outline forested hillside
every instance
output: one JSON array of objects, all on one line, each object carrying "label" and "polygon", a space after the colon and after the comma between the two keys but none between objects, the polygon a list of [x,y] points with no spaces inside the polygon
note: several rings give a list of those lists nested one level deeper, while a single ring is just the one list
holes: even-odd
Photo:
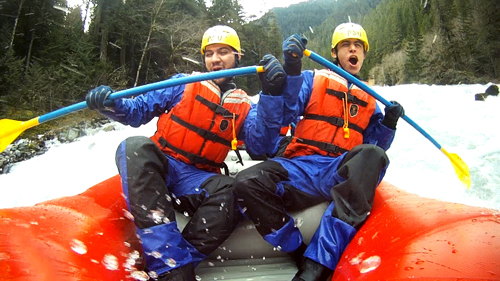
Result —
[{"label": "forested hillside", "polygon": [[[243,50],[241,65],[256,65],[265,54],[270,53],[279,55],[281,51],[281,37],[274,14],[266,15],[256,22],[245,23],[241,6],[237,0],[214,0],[209,8],[203,0],[87,0],[82,12],[80,8],[68,9],[66,0],[10,0],[0,2],[0,114],[0,118],[22,119],[51,111],[83,100],[87,91],[103,83],[117,90],[164,80],[176,73],[198,71],[205,71],[200,52],[201,39],[204,32],[209,26],[220,24],[230,25],[238,32]],[[258,93],[260,86],[257,75],[238,78],[238,85],[252,94]],[[90,22],[88,30],[83,27]]]},{"label": "forested hillside", "polygon": [[[178,72],[204,71],[200,53],[200,45],[203,32],[211,25],[226,24],[236,29],[240,36],[243,50],[242,65],[256,65],[265,53],[271,53],[281,58],[282,40],[293,33],[303,34],[309,39],[308,48],[330,59],[331,37],[336,25],[350,20],[362,24],[368,32],[370,50],[362,75],[363,79],[373,78],[377,84],[419,83],[451,84],[500,81],[500,7],[497,0],[313,0],[284,8],[275,8],[258,20],[246,22],[238,0],[213,0],[210,7],[202,0],[87,0],[83,8],[69,9],[65,0],[9,0],[0,2],[0,112],[0,117],[24,120],[31,115],[39,115],[83,100],[88,90],[102,84],[109,85],[117,90],[164,80]],[[256,94],[260,88],[257,76],[238,77],[238,85],[252,94]],[[321,67],[305,58],[303,67],[311,69]]]},{"label": "forested hillside", "polygon": [[[383,0],[361,0],[357,1],[349,0],[308,0],[310,1],[300,3],[284,8],[275,8],[270,11],[276,15],[277,21],[282,33],[283,39],[294,33],[304,34],[308,32],[316,37],[324,37],[326,43],[329,36],[331,45],[331,34],[318,34],[316,27],[320,26],[325,22],[333,20],[339,23],[347,22],[349,19],[353,22],[359,22],[379,4]],[[325,32],[332,34],[333,30],[329,31],[327,25]]]},{"label": "forested hillside", "polygon": [[[336,25],[350,20],[363,25],[367,32],[370,43],[370,51],[362,73],[364,79],[374,78],[377,84],[424,83],[445,84],[498,82],[500,78],[500,2],[487,0],[317,0],[293,5],[288,8],[277,8],[272,10],[277,16],[279,26],[285,38],[295,32],[305,35],[309,40],[308,48],[326,57],[330,57],[332,33]],[[306,60],[304,66],[311,69],[319,67],[316,63]]]}]

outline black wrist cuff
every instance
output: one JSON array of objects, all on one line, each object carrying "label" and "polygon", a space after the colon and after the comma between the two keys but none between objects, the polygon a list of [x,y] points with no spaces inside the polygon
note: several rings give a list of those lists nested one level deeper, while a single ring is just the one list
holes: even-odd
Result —
[{"label": "black wrist cuff", "polygon": [[398,117],[397,119],[389,118],[385,117],[382,121],[381,123],[385,126],[389,128],[394,130],[396,129],[396,125],[398,120]]},{"label": "black wrist cuff", "polygon": [[262,94],[266,95],[275,96],[279,96],[280,94],[280,92],[278,91],[266,91],[262,90]]},{"label": "black wrist cuff", "polygon": [[288,75],[293,76],[299,76],[301,73],[302,64],[301,61],[296,62],[298,63],[289,63],[285,62],[283,66],[283,68]]}]

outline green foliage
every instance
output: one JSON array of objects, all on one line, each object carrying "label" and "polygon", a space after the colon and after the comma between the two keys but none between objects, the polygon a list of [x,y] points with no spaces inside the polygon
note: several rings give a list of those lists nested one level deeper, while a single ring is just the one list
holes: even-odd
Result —
[{"label": "green foliage", "polygon": [[21,80],[22,82],[23,64],[23,60],[14,56],[12,49],[5,54],[4,58],[0,59],[0,73],[3,75],[0,75],[0,116],[5,116],[7,109],[11,104],[16,104],[11,101],[11,97],[17,96],[18,92],[17,86]]},{"label": "green foliage", "polygon": [[[499,80],[498,68],[500,61],[498,47],[499,40],[498,33],[500,26],[498,16],[500,8],[492,1],[454,0],[384,0],[374,10],[365,17],[362,23],[368,33],[371,49],[364,66],[366,70],[374,71],[378,64],[387,69],[392,61],[383,59],[390,56],[395,51],[404,50],[403,65],[404,79],[395,79],[403,83],[411,83],[415,82],[443,84],[466,83],[473,83]],[[377,83],[385,84],[385,80],[376,80]]]},{"label": "green foliage", "polygon": [[[365,79],[376,76],[376,83],[385,84],[422,82],[443,84],[476,82],[498,80],[500,63],[499,50],[500,6],[493,1],[453,0],[395,0],[367,1],[347,0],[337,1],[307,1],[298,5],[292,5],[288,8],[272,9],[277,15],[283,38],[295,32],[302,33],[309,38],[308,48],[327,58],[331,56],[331,39],[334,28],[339,24],[350,20],[362,24],[367,32],[370,44],[370,50],[361,72],[361,77]],[[322,67],[307,59],[303,64],[306,69]],[[327,12],[327,16],[316,8],[321,4],[328,4],[320,9]],[[400,69],[394,70],[395,65]]]},{"label": "green foliage", "polygon": [[[257,21],[251,22],[243,26],[238,32],[241,42],[243,53],[240,65],[243,66],[257,65],[264,55],[271,54],[275,56],[279,59],[282,53],[281,48],[282,43],[280,31],[274,14],[268,13]],[[238,85],[242,87],[248,94],[253,95],[257,94],[260,90],[260,82],[257,76],[245,76],[237,78]]]},{"label": "green foliage", "polygon": [[406,51],[406,60],[404,66],[405,76],[403,81],[405,81],[408,83],[412,83],[420,81],[420,75],[422,68],[421,60],[420,55],[420,51],[422,43],[420,42],[422,41],[420,37],[411,37],[408,41],[405,49]]},{"label": "green foliage", "polygon": [[335,0],[311,0],[313,1],[304,2],[284,8],[274,8],[270,11],[276,15],[277,20],[282,32],[282,40],[295,33],[301,34],[301,35],[310,31],[309,27],[316,27],[321,25],[326,20],[334,17],[340,4]]},{"label": "green foliage", "polygon": [[208,16],[210,25],[222,24],[231,26],[236,29],[238,26],[242,25],[244,21],[242,15],[243,15],[242,8],[238,0],[212,0],[213,4],[208,10]]},{"label": "green foliage", "polygon": [[[361,23],[364,17],[374,9],[382,0],[365,0],[361,1],[353,0],[344,0],[340,1],[330,0],[318,0],[301,3],[296,5],[292,5],[284,10],[278,9],[273,9],[274,12],[278,14],[278,21],[283,37],[287,37],[294,33],[298,33],[305,36],[309,39],[307,47],[326,58],[331,58],[331,43],[333,31],[337,25],[349,21],[349,17],[352,22]],[[308,60],[303,60],[303,69],[309,69],[322,68],[318,64]]]}]

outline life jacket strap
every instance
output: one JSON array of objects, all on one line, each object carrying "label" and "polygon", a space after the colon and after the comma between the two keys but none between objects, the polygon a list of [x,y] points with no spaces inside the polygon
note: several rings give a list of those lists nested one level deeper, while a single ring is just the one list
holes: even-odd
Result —
[{"label": "life jacket strap", "polygon": [[[304,119],[308,119],[312,120],[323,121],[335,126],[339,127],[343,127],[344,125],[344,120],[341,118],[332,116],[328,116],[312,114],[307,114],[309,115],[304,116]],[[350,129],[352,129],[362,134],[363,133],[363,129],[357,125],[349,122],[348,127]]]},{"label": "life jacket strap", "polygon": [[224,170],[224,175],[228,176],[230,175],[229,173],[229,169],[226,163],[224,161],[221,166],[221,169]]},{"label": "life jacket strap", "polygon": [[[365,107],[369,104],[366,101],[362,100],[355,96],[349,93],[347,95],[347,101],[360,106]],[[332,89],[326,89],[326,93],[330,95],[334,96],[341,100],[345,98],[346,94],[346,93],[340,91],[336,91]]]},{"label": "life jacket strap", "polygon": [[223,163],[217,163],[213,161],[211,161],[203,157],[188,152],[174,146],[170,143],[164,138],[160,136],[159,140],[159,144],[164,148],[166,147],[170,149],[176,153],[181,155],[185,157],[190,161],[193,163],[197,164],[208,165],[215,168],[219,168],[223,166]]},{"label": "life jacket strap", "polygon": [[329,143],[317,141],[306,139],[300,138],[296,138],[296,142],[305,144],[313,146],[318,148],[329,153],[332,153],[338,155],[339,155],[349,151],[336,145]]},{"label": "life jacket strap", "polygon": [[231,141],[228,140],[221,137],[214,133],[204,129],[195,126],[183,120],[177,116],[172,114],[171,117],[172,120],[192,131],[196,132],[197,134],[205,139],[210,141],[219,143],[229,147],[231,147]]},{"label": "life jacket strap", "polygon": [[237,150],[234,150],[238,158],[238,162],[237,160],[236,163],[240,163],[243,167],[244,166],[242,157],[239,151],[239,149],[235,149]]},{"label": "life jacket strap", "polygon": [[[209,108],[214,112],[217,114],[221,115],[226,118],[233,118],[233,113],[228,110],[222,106],[218,104],[212,102],[199,95],[198,94],[195,98],[195,99]],[[238,116],[236,113],[234,116],[235,120],[239,117]]]}]

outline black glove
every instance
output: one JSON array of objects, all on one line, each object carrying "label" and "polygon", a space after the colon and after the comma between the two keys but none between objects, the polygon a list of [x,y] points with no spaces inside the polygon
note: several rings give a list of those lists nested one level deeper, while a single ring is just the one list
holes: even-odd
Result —
[{"label": "black glove", "polygon": [[284,81],[286,77],[286,73],[278,60],[273,56],[267,53],[259,63],[259,65],[264,66],[265,72],[259,73],[259,78],[261,82],[262,89],[262,93],[265,94],[274,96],[281,95],[281,88]]},{"label": "black glove", "polygon": [[113,91],[109,86],[106,86],[102,85],[98,87],[93,89],[88,92],[85,98],[88,108],[92,110],[96,109],[101,110],[107,110],[109,106],[113,106],[114,102],[110,101],[106,101],[106,105],[104,104],[106,100]]},{"label": "black glove", "polygon": [[385,107],[385,116],[381,123],[387,127],[391,129],[396,129],[396,125],[399,118],[404,116],[405,113],[403,108],[399,103],[395,101],[391,101],[391,105]]},{"label": "black glove", "polygon": [[301,74],[301,66],[302,68],[301,60],[303,56],[303,53],[306,48],[306,45],[308,41],[305,37],[301,37],[297,34],[293,34],[293,35],[289,37],[284,41],[282,46],[285,63],[284,64],[284,68],[287,74],[293,76],[297,76]]}]

